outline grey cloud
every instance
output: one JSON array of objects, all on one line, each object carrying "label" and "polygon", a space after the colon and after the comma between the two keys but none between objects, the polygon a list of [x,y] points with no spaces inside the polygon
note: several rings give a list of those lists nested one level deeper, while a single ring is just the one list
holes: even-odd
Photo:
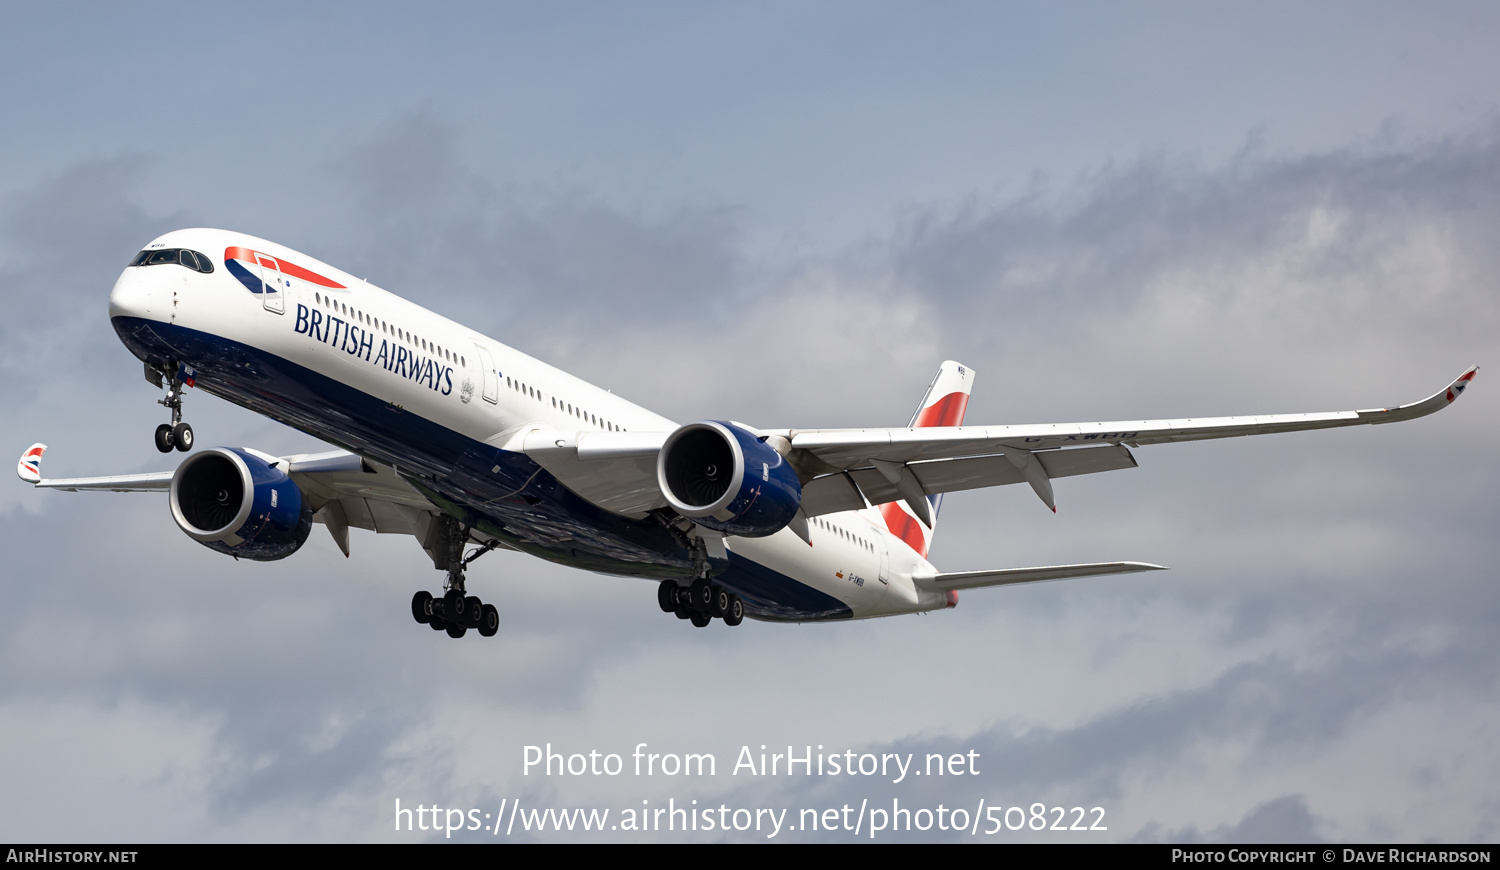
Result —
[{"label": "grey cloud", "polygon": [[340,190],[356,209],[339,232],[341,253],[384,287],[431,304],[479,329],[528,339],[539,351],[564,346],[601,329],[627,324],[691,321],[707,312],[721,313],[739,284],[738,219],[728,207],[674,208],[659,216],[635,214],[600,201],[586,192],[555,189],[550,183],[497,185],[481,166],[470,166],[457,151],[458,128],[435,112],[417,111],[403,114],[356,147],[336,171]]},{"label": "grey cloud", "polygon": [[1154,823],[1141,831],[1132,841],[1139,842],[1161,842],[1186,844],[1207,843],[1239,844],[1316,843],[1328,842],[1318,833],[1318,820],[1309,810],[1302,795],[1287,795],[1267,802],[1251,810],[1237,825],[1216,827],[1204,835],[1193,827],[1164,832],[1159,824]]}]

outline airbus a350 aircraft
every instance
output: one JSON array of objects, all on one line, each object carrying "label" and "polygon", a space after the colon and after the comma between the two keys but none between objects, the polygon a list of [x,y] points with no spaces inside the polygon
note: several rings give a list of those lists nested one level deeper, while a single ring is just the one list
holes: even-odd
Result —
[{"label": "airbus a350 aircraft", "polygon": [[154,437],[161,452],[192,450],[193,430],[182,419],[183,388],[197,387],[343,448],[334,452],[276,457],[247,448],[214,448],[192,453],[172,472],[75,479],[41,479],[42,443],[24,452],[17,473],[40,489],[167,492],[172,517],[188,536],[221,553],[265,562],[288,557],[304,544],[314,523],[323,523],[347,557],[351,527],[414,536],[446,577],[444,596],[418,591],[411,605],[416,620],[458,638],[471,628],[492,637],[500,626],[497,609],[466,593],[466,567],[492,548],[509,548],[584,570],[657,580],[660,608],[702,628],[714,618],[810,621],[876,617],[954,607],[960,589],[1161,568],[1131,561],[943,574],[926,560],[943,492],[1025,482],[1053,511],[1055,478],[1135,467],[1131,449],[1140,445],[1410,420],[1443,409],[1473,381],[1475,366],[1427,400],[1393,408],[1293,415],[1035,425],[962,426],[974,372],[945,361],[906,427],[855,430],[761,429],[733,421],[673,422],[313,258],[267,241],[217,229],[186,229],[159,237],[130,261],[109,296],[112,324],[172,413]]}]

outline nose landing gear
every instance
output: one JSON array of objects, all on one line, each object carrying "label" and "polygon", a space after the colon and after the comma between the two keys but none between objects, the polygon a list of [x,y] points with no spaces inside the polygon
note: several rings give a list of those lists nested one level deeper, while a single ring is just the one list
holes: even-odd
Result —
[{"label": "nose landing gear", "polygon": [[[194,442],[194,435],[190,425],[182,421],[182,409],[184,380],[180,369],[169,365],[168,370],[172,372],[170,379],[164,379],[162,372],[148,363],[146,367],[146,379],[160,388],[165,381],[169,393],[157,402],[171,410],[172,416],[172,423],[159,425],[155,431],[154,442],[157,449],[164,454],[170,452],[174,449],[185,453],[191,450]],[[187,384],[191,385],[190,375]]]}]

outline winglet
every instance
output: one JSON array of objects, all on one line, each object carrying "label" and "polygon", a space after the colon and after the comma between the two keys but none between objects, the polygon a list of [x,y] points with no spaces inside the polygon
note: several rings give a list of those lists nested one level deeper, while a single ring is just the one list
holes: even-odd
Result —
[{"label": "winglet", "polygon": [[1421,401],[1392,408],[1356,411],[1361,419],[1371,418],[1368,422],[1379,423],[1403,421],[1428,415],[1448,406],[1471,384],[1480,367],[1476,365],[1468,369],[1459,376],[1446,388]]},{"label": "winglet", "polygon": [[1450,385],[1446,393],[1446,401],[1450,403],[1456,399],[1457,395],[1462,393],[1473,380],[1480,368],[1476,365],[1473,366],[1460,376]]},{"label": "winglet", "polygon": [[23,481],[34,484],[41,480],[39,466],[43,455],[48,446],[42,443],[36,443],[27,449],[19,460],[17,469],[18,475]]}]

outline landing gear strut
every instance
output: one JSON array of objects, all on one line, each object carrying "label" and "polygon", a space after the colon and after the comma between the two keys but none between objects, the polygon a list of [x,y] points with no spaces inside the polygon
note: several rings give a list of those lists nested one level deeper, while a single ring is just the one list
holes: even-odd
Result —
[{"label": "landing gear strut", "polygon": [[451,638],[462,638],[470,627],[476,629],[481,636],[492,637],[498,632],[499,623],[498,610],[492,605],[483,603],[478,597],[466,595],[466,565],[498,546],[498,542],[491,540],[479,546],[465,558],[463,550],[469,539],[470,528],[449,515],[441,519],[439,548],[442,556],[442,567],[447,570],[446,592],[439,598],[424,590],[417,592],[412,599],[412,614],[417,623],[426,624],[435,630],[445,630]]},{"label": "landing gear strut", "polygon": [[171,372],[170,378],[164,379],[162,372],[147,363],[146,378],[159,387],[165,382],[168,390],[167,396],[157,402],[169,409],[172,415],[172,423],[159,425],[155,431],[154,440],[155,445],[160,452],[167,453],[174,449],[183,452],[191,451],[194,441],[193,431],[190,425],[182,421],[183,387],[184,383],[176,366],[169,363],[166,370]]}]

